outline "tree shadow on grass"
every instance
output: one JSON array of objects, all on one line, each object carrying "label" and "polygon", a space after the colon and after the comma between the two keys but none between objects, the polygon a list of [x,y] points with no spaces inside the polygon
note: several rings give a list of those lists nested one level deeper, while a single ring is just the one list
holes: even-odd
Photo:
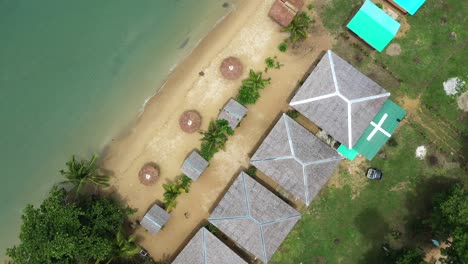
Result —
[{"label": "tree shadow on grass", "polygon": [[390,228],[388,224],[377,209],[373,208],[367,208],[357,215],[355,219],[354,218],[354,223],[358,230],[371,245],[371,249],[364,255],[362,260],[358,263],[380,263],[379,260],[381,260],[384,252],[381,249],[382,244],[384,243],[385,237],[389,232]]},{"label": "tree shadow on grass", "polygon": [[[414,248],[426,244],[430,245],[431,234],[430,229],[423,221],[431,215],[433,208],[433,203],[438,194],[445,192],[451,188],[455,184],[459,182],[459,179],[441,176],[432,176],[432,177],[424,179],[417,185],[415,189],[407,192],[404,205],[407,208],[408,214],[403,220],[405,223],[405,231],[399,242],[403,248]],[[383,246],[388,244],[387,237],[390,230],[388,225],[375,209],[366,209],[356,217],[355,222],[358,229],[361,233],[372,245],[370,249],[366,252],[358,263],[362,264],[375,263],[394,263],[391,256],[397,249],[392,249],[387,246],[389,252],[384,251]]]}]

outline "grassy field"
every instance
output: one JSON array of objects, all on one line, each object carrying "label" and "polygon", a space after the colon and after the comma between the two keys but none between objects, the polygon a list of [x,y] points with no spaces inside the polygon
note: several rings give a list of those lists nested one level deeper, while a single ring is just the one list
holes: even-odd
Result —
[{"label": "grassy field", "polygon": [[[431,199],[435,193],[458,181],[468,182],[466,163],[468,147],[468,115],[458,109],[455,98],[446,96],[441,84],[450,77],[458,77],[467,81],[468,69],[465,61],[468,57],[467,34],[462,25],[467,24],[467,2],[455,0],[429,1],[414,17],[407,16],[402,23],[408,29],[405,34],[391,42],[400,44],[402,51],[400,55],[391,57],[384,52],[378,54],[345,31],[345,25],[360,5],[360,0],[332,0],[323,7],[318,6],[324,24],[337,40],[334,50],[392,93],[392,98],[406,109],[409,115],[394,136],[398,146],[388,146],[371,162],[366,161],[342,162],[339,173],[304,212],[302,218],[273,258],[272,263],[381,263],[383,256],[382,244],[388,244],[392,249],[410,245],[416,241],[429,241],[429,237],[414,237],[412,232],[419,218],[428,213]],[[363,171],[370,166],[381,168],[384,172],[384,178],[381,182],[366,181]],[[427,145],[432,161],[415,159],[415,148],[420,145]],[[456,32],[456,39],[450,38],[451,32]],[[395,239],[392,234],[401,233],[400,238]]]}]

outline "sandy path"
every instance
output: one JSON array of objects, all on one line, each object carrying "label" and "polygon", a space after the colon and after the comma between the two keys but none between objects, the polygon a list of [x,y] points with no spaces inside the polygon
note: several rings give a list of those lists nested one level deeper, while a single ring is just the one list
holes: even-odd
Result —
[{"label": "sandy path", "polygon": [[[312,36],[300,47],[283,54],[278,51],[277,47],[286,36],[280,29],[266,14],[274,0],[243,0],[237,9],[220,24],[171,75],[163,91],[151,100],[134,128],[110,145],[105,155],[104,167],[115,174],[114,192],[138,211],[133,217],[139,220],[155,201],[162,202],[162,183],[173,181],[180,173],[179,168],[188,153],[200,145],[198,134],[185,134],[178,128],[178,119],[181,113],[189,109],[195,109],[203,115],[202,128],[206,128],[209,120],[215,118],[225,102],[237,93],[240,81],[226,81],[221,78],[218,68],[223,58],[233,55],[239,57],[244,64],[246,76],[249,68],[260,70],[264,68],[264,58],[277,55],[280,62],[285,65],[280,70],[270,70],[267,75],[272,78],[272,83],[262,93],[262,97],[256,105],[249,107],[249,113],[228,143],[225,152],[217,153],[204,173],[197,182],[193,183],[190,193],[179,196],[177,207],[172,211],[170,219],[162,231],[156,235],[152,235],[140,228],[136,231],[142,244],[155,260],[172,260],[202,224],[206,223],[207,217],[230,183],[242,168],[247,168],[249,158],[267,131],[273,126],[281,111],[287,110],[287,103],[298,83],[324,50],[331,48],[331,38],[325,34],[318,19]],[[153,187],[146,187],[140,184],[137,177],[138,170],[149,160],[158,163],[161,170],[161,178]],[[203,77],[198,76],[199,71],[206,73]],[[183,215],[189,213],[188,219]]]}]

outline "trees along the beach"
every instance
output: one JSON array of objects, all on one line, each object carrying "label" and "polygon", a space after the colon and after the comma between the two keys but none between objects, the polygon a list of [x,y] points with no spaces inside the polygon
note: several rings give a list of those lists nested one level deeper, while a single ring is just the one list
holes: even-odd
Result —
[{"label": "trees along the beach", "polygon": [[25,209],[22,216],[23,222],[21,228],[19,245],[7,249],[7,255],[12,258],[15,263],[85,263],[109,260],[117,256],[129,256],[137,253],[137,247],[134,242],[134,238],[129,239],[125,242],[121,241],[126,238],[122,231],[123,222],[129,211],[120,207],[111,199],[97,196],[89,197],[70,203],[67,198],[68,194],[66,190],[54,186],[39,208],[29,205]]},{"label": "trees along the beach", "polygon": [[251,69],[249,72],[249,77],[243,80],[239,93],[236,98],[238,102],[245,106],[251,104],[255,104],[260,97],[259,90],[263,89],[270,83],[270,79],[264,79],[261,72],[256,72]]},{"label": "trees along the beach", "polygon": [[76,193],[80,194],[83,189],[87,184],[91,184],[98,187],[109,187],[109,176],[100,174],[99,169],[96,164],[97,159],[97,155],[93,155],[92,160],[76,160],[74,155],[71,160],[66,163],[67,170],[60,170],[60,172],[63,176],[67,178],[66,182],[73,184]]},{"label": "trees along the beach", "polygon": [[229,125],[228,121],[223,119],[219,119],[214,121],[212,120],[210,123],[207,131],[199,131],[203,136],[201,140],[202,144],[201,149],[201,154],[205,159],[210,160],[217,151],[225,149],[225,144],[229,136],[233,135],[234,131]]}]

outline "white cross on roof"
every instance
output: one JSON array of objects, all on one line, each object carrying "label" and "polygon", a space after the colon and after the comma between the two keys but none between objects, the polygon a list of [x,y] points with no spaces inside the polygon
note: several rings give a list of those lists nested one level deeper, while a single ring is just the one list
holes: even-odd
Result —
[{"label": "white cross on roof", "polygon": [[375,127],[374,128],[367,138],[367,139],[369,142],[378,131],[382,132],[385,136],[390,137],[391,137],[391,134],[386,131],[381,127],[382,125],[385,121],[389,114],[385,113],[380,120],[378,124],[374,123],[373,120],[370,124]]}]

